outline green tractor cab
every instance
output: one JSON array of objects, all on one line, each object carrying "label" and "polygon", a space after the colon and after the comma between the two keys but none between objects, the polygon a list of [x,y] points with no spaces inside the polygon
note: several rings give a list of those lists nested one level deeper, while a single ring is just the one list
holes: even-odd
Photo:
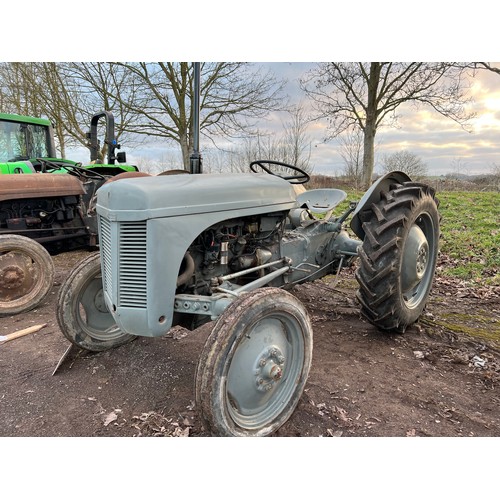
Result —
[{"label": "green tractor cab", "polygon": [[42,171],[42,165],[38,158],[49,160],[54,162],[75,163],[57,159],[52,125],[48,119],[0,113],[0,174],[36,173]]},{"label": "green tractor cab", "polygon": [[[124,152],[116,153],[120,147],[114,135],[114,117],[110,112],[104,111],[94,115],[91,120],[91,127],[87,135],[88,142],[87,146],[90,150],[90,161],[87,165],[66,159],[57,158],[53,129],[51,122],[47,119],[11,114],[0,113],[0,174],[25,174],[42,173],[83,175],[82,169],[91,170],[105,176],[112,176],[125,172],[138,170],[136,166],[126,165],[126,156]],[[98,139],[98,125],[99,121],[103,116],[106,120],[105,143],[107,147],[107,162],[103,163],[100,153],[100,143]]]}]

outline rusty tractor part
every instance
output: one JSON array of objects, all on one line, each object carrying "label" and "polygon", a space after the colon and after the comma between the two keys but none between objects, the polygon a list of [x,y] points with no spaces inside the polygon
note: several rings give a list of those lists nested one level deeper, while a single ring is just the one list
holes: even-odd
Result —
[{"label": "rusty tractor part", "polygon": [[13,315],[33,309],[46,297],[52,287],[55,271],[51,256],[41,245],[29,238],[18,235],[0,235],[0,316]]},{"label": "rusty tractor part", "polygon": [[72,175],[48,174],[34,174],[30,175],[8,174],[1,177],[0,194],[0,235],[14,234],[30,238],[42,245],[51,253],[85,247],[95,247],[97,239],[97,230],[95,218],[87,209],[100,183],[98,180],[88,180],[84,183]]}]

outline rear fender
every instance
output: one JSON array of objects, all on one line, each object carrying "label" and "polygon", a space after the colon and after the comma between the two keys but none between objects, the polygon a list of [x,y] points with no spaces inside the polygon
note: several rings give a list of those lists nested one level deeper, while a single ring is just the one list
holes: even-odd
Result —
[{"label": "rear fender", "polygon": [[397,171],[393,171],[379,178],[365,193],[359,202],[353,214],[350,225],[351,228],[358,238],[363,240],[365,236],[365,232],[362,226],[360,215],[363,211],[367,209],[374,203],[376,203],[380,200],[382,191],[389,191],[392,184],[401,184],[412,180],[405,172]]},{"label": "rear fender", "polygon": [[35,173],[35,169],[33,165],[30,161],[27,160],[25,161],[9,162],[0,164],[0,174],[6,175],[10,174],[29,173],[27,174]]},{"label": "rear fender", "polygon": [[83,168],[94,171],[103,175],[119,175],[120,173],[131,172],[138,172],[138,167],[131,165],[121,165],[101,164],[95,163],[97,164],[83,165]]}]

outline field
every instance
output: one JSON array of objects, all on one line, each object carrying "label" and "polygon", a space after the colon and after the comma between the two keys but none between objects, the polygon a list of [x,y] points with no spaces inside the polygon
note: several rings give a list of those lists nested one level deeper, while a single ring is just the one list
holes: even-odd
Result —
[{"label": "field", "polygon": [[441,269],[442,276],[452,276],[467,280],[473,284],[484,285],[500,285],[500,193],[496,192],[439,192],[442,236],[441,243],[441,253],[448,257],[447,266]]}]

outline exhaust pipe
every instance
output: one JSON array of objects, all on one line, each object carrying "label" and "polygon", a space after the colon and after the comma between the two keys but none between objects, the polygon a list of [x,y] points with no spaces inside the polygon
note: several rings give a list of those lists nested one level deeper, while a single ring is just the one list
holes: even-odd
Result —
[{"label": "exhaust pipe", "polygon": [[193,136],[193,151],[190,157],[190,174],[198,174],[202,173],[202,159],[199,150],[200,120],[200,63],[198,62],[193,63],[194,71],[194,91],[193,108],[192,112],[193,118],[192,132]]}]

